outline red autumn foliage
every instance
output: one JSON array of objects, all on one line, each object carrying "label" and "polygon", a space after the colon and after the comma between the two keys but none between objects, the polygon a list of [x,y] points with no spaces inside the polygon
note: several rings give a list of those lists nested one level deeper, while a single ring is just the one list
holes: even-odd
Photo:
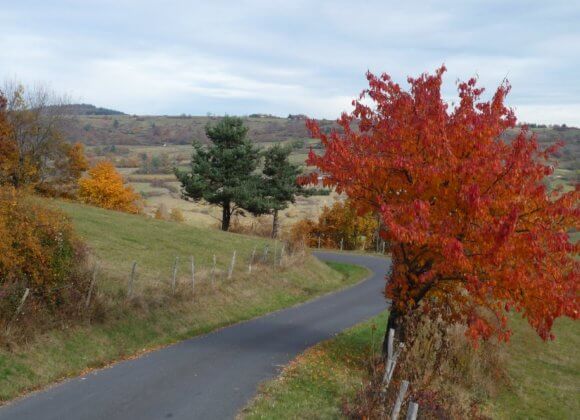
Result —
[{"label": "red autumn foliage", "polygon": [[[339,118],[342,131],[324,134],[312,119],[307,124],[313,136],[322,141],[326,152],[319,156],[311,152],[307,162],[326,174],[325,184],[345,193],[361,213],[378,211],[383,223],[382,237],[392,245],[393,265],[386,287],[386,295],[393,303],[389,324],[400,330],[399,322],[404,315],[416,309],[420,304],[445,306],[450,318],[465,321],[474,340],[496,334],[503,339],[510,339],[505,314],[512,308],[521,313],[543,339],[553,338],[551,331],[554,320],[562,315],[578,319],[579,261],[574,259],[580,248],[578,244],[571,243],[568,232],[579,226],[578,187],[570,193],[546,190],[545,177],[553,173],[551,158],[557,147],[541,150],[534,136],[524,128],[509,142],[500,137],[504,131],[515,126],[516,119],[513,111],[503,103],[511,87],[507,82],[499,86],[489,101],[482,100],[483,88],[478,87],[475,78],[458,84],[459,103],[453,106],[446,105],[441,96],[442,77],[446,69],[442,66],[434,75],[424,74],[416,78],[407,78],[411,89],[405,90],[387,75],[367,74],[369,86],[354,103],[354,111]],[[482,314],[491,312],[497,317],[497,323]]]}]

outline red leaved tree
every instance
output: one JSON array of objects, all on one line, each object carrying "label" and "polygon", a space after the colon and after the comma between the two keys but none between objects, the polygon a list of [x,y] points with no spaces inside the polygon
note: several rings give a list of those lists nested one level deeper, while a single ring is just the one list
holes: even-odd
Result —
[{"label": "red leaved tree", "polygon": [[554,320],[560,316],[578,317],[579,263],[574,257],[580,247],[571,243],[568,232],[579,225],[579,189],[565,194],[558,190],[549,192],[544,181],[554,171],[549,159],[557,147],[540,150],[535,138],[524,128],[509,142],[501,138],[502,133],[515,125],[516,119],[512,110],[505,106],[504,100],[510,89],[507,83],[501,85],[489,101],[481,100],[483,89],[476,86],[475,78],[458,84],[459,104],[449,107],[441,97],[443,66],[434,73],[407,79],[411,89],[405,91],[387,75],[367,74],[369,86],[353,104],[355,108],[351,115],[343,114],[339,120],[342,131],[323,134],[314,120],[307,123],[313,137],[321,139],[326,151],[319,156],[311,152],[307,161],[327,175],[325,183],[348,195],[360,213],[376,212],[383,218],[381,236],[392,244],[393,264],[384,292],[393,302],[387,327],[395,329],[400,338],[404,337],[403,317],[421,306],[426,312],[438,304],[451,320],[465,322],[474,341],[495,334],[506,341],[509,337],[505,314],[512,308],[521,313],[543,339],[552,338],[551,330]]}]

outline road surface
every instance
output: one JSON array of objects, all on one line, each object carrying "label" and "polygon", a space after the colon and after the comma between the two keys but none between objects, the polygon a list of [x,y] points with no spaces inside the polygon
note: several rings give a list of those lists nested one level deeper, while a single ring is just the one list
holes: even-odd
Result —
[{"label": "road surface", "polygon": [[149,353],[137,359],[120,362],[108,368],[94,371],[83,376],[69,380],[0,407],[0,420],[39,419],[47,420],[114,419],[229,419],[234,417],[255,394],[259,383],[275,377],[284,365],[305,349],[351,326],[379,313],[387,307],[382,292],[388,261],[374,257],[320,252],[316,255],[321,259],[363,265],[373,272],[368,279],[350,288],[324,296],[306,303],[238,324]]}]

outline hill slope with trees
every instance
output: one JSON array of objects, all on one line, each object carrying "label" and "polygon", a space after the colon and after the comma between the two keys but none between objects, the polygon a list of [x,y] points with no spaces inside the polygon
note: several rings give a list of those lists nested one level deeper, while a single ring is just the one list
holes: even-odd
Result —
[{"label": "hill slope with trees", "polygon": [[[65,138],[71,142],[78,141],[90,146],[115,145],[131,145],[150,146],[168,144],[190,145],[194,138],[203,143],[209,142],[204,129],[208,123],[215,123],[221,118],[214,116],[145,116],[127,115],[113,111],[107,115],[99,115],[104,108],[96,108],[90,105],[71,105],[71,117],[67,121],[64,131]],[[242,118],[244,125],[248,127],[248,138],[257,143],[286,142],[292,143],[300,149],[307,149],[312,145],[319,148],[319,142],[310,138],[303,116],[291,116],[284,118],[258,114]],[[564,125],[550,126],[530,124],[530,131],[537,135],[540,146],[546,147],[560,140],[565,144],[557,156],[561,162],[561,167],[565,169],[580,169],[579,159],[580,153],[580,128],[570,127]],[[319,125],[324,132],[339,127],[334,120],[318,120]],[[515,136],[518,130],[510,128],[505,135],[509,137]]]}]

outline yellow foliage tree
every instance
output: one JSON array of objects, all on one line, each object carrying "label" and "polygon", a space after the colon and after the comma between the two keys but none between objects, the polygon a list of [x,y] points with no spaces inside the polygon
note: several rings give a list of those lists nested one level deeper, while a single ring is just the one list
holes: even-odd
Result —
[{"label": "yellow foliage tree", "polygon": [[87,177],[79,179],[79,198],[85,203],[108,209],[126,212],[136,214],[140,212],[140,196],[129,186],[125,185],[124,179],[110,162],[104,161],[98,163],[88,171]]},{"label": "yellow foliage tree", "polygon": [[292,229],[291,236],[293,239],[299,238],[304,241],[310,246],[317,246],[319,237],[322,246],[333,248],[339,248],[342,241],[343,249],[365,249],[371,245],[373,236],[377,230],[377,220],[371,215],[359,216],[348,201],[342,202],[336,201],[332,207],[325,206],[319,218],[317,223],[307,220],[303,220],[295,224]]},{"label": "yellow foliage tree", "polygon": [[84,171],[88,170],[89,166],[88,161],[85,155],[83,143],[78,142],[70,146],[71,147],[67,150],[68,166],[68,172],[71,178],[78,180]]}]

